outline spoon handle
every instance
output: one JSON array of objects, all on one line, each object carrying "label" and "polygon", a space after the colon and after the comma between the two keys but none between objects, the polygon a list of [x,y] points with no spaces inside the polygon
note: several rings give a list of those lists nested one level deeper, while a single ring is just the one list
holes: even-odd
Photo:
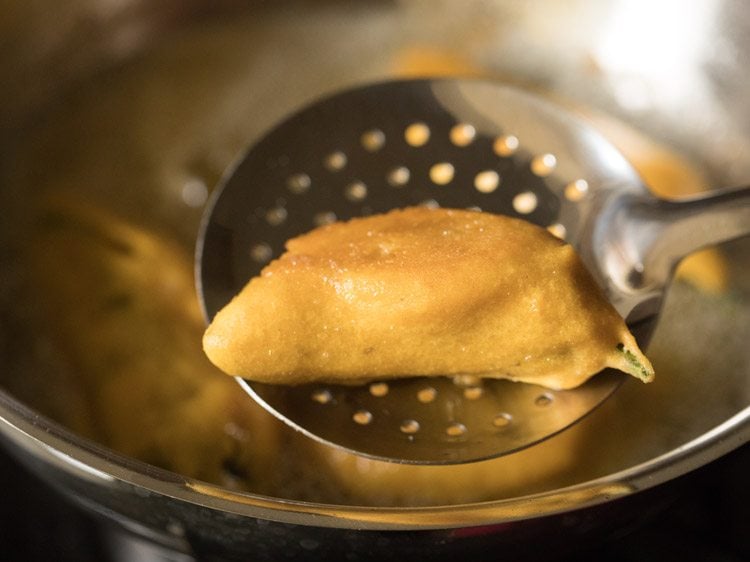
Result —
[{"label": "spoon handle", "polygon": [[643,199],[634,202],[628,210],[628,226],[625,238],[630,244],[629,251],[633,258],[634,270],[629,279],[632,290],[645,290],[666,285],[669,281],[675,266],[684,257],[704,247],[724,242],[750,234],[750,187],[719,189],[698,197],[683,200]]}]

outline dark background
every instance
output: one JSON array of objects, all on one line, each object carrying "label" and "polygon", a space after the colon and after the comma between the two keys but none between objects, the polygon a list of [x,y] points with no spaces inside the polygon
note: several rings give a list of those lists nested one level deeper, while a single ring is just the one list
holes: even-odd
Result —
[{"label": "dark background", "polygon": [[[680,492],[666,508],[634,528],[623,531],[623,535],[582,551],[573,558],[577,561],[590,562],[603,560],[617,562],[682,561],[741,562],[750,561],[750,443],[737,450],[681,479]],[[95,521],[86,514],[70,505],[0,450],[0,560],[7,562],[14,561],[107,562],[109,555]],[[549,560],[559,560],[551,552]]]}]

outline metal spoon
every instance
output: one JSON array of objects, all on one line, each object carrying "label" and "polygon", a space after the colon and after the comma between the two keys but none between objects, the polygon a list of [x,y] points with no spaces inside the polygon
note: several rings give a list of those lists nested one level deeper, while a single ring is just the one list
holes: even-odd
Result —
[{"label": "metal spoon", "polygon": [[[197,246],[197,284],[207,318],[211,318],[271,259],[281,254],[286,240],[326,222],[412,205],[436,205],[520,216],[545,227],[574,246],[615,307],[645,344],[677,261],[694,250],[750,233],[750,189],[724,190],[682,202],[659,200],[650,194],[630,164],[609,142],[574,116],[540,98],[495,82],[459,80],[411,80],[384,83],[346,91],[312,104],[284,121],[253,146],[225,177],[206,211]],[[624,379],[619,373],[603,372],[578,389],[558,392],[520,383],[419,377],[359,387],[327,385],[281,386],[240,381],[247,392],[273,414],[313,438],[365,455],[399,462],[436,464],[470,462],[510,453],[543,440],[575,423],[609,397]]]}]

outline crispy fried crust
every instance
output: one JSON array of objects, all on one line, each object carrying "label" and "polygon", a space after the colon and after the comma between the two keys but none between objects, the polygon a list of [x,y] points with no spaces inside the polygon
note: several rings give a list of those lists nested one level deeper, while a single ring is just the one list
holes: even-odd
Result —
[{"label": "crispy fried crust", "polygon": [[[322,227],[288,242],[287,252],[264,269],[216,317],[204,336],[204,349],[211,360],[225,372],[264,382],[291,384],[319,381],[352,383],[416,375],[445,375],[470,374],[531,382],[555,388],[574,388],[607,366],[618,368],[649,381],[654,373],[621,318],[605,299],[572,248],[540,228],[522,220],[479,212],[440,209],[410,208]],[[645,369],[632,368],[635,360]]]}]

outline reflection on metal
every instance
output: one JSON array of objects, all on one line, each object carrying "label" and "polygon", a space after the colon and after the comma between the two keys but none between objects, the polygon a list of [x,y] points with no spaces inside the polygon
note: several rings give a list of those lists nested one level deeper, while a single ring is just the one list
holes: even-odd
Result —
[{"label": "reflection on metal", "polygon": [[[562,490],[557,493],[523,497],[516,500],[481,504],[415,508],[362,508],[342,506],[324,509],[314,505],[289,503],[283,504],[284,520],[313,515],[317,525],[327,527],[346,527],[355,523],[362,529],[412,530],[417,529],[470,527],[495,522],[506,522],[525,519],[541,513],[554,514],[592,506],[626,496],[637,490],[627,483],[604,483]],[[241,495],[227,491],[221,488],[197,482],[188,482],[187,489],[200,495],[210,503],[211,499],[239,504],[248,503],[259,509],[278,509],[279,505],[275,500],[253,497],[244,499]]]},{"label": "reflection on metal", "polygon": [[722,55],[719,51],[725,46],[711,33],[715,26],[720,1],[710,0],[698,2],[688,10],[680,0],[665,0],[658,2],[646,0],[619,0],[614,2],[601,30],[601,41],[594,50],[595,60],[607,77],[607,81],[618,101],[624,108],[636,112],[661,107],[674,111],[677,107],[688,108],[696,103],[714,103],[709,81],[705,75],[702,66],[711,56]]}]

